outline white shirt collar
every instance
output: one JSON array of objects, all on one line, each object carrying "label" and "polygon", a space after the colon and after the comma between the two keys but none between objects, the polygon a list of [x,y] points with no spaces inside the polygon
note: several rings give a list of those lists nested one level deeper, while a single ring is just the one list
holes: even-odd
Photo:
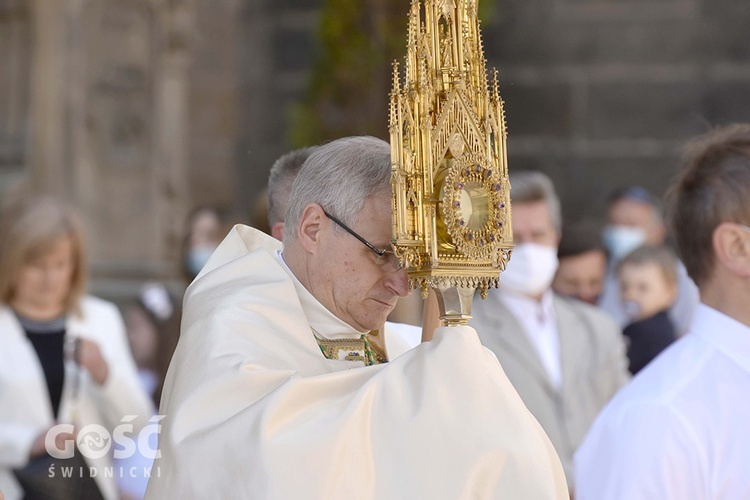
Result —
[{"label": "white shirt collar", "polygon": [[689,332],[700,336],[719,350],[745,370],[750,372],[750,327],[705,304],[699,303]]},{"label": "white shirt collar", "polygon": [[550,287],[542,295],[539,301],[526,295],[512,292],[500,287],[497,295],[501,302],[518,317],[525,317],[530,314],[537,317],[541,314],[545,321],[555,318],[553,299],[553,293]]},{"label": "white shirt collar", "polygon": [[558,389],[562,387],[562,366],[559,335],[553,301],[553,293],[550,288],[544,292],[539,301],[528,296],[507,291],[500,287],[497,295],[500,302],[511,312],[518,322],[537,353],[542,364],[546,371],[553,386]]},{"label": "white shirt collar", "polygon": [[277,259],[292,279],[294,285],[305,315],[311,327],[316,334],[330,340],[352,338],[359,338],[365,332],[360,332],[336,316],[331,312],[312,295],[298,279],[284,261],[281,250],[274,253]]}]

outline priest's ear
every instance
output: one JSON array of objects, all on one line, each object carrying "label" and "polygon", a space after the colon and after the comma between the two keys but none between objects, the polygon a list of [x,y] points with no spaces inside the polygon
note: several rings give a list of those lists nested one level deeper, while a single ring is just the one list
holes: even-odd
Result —
[{"label": "priest's ear", "polygon": [[297,238],[301,246],[309,253],[315,254],[320,244],[321,230],[330,226],[330,221],[326,216],[321,206],[316,203],[311,203],[304,208],[299,222],[297,233]]}]

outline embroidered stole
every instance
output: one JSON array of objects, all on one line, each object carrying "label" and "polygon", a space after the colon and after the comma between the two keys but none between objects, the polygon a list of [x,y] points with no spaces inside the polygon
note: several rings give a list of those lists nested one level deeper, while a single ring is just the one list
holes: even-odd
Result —
[{"label": "embroidered stole", "polygon": [[369,333],[362,334],[360,338],[334,339],[326,339],[313,330],[314,335],[319,346],[324,356],[329,359],[352,361],[361,361],[367,366],[379,364],[387,362],[387,358],[385,352],[377,345],[370,341],[369,336],[376,336],[380,334],[377,330]]}]

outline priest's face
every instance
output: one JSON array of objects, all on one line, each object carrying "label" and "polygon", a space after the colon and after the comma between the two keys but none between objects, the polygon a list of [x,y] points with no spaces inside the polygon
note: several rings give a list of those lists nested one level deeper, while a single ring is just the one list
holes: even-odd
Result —
[{"label": "priest's face", "polygon": [[[314,286],[318,300],[338,317],[359,331],[367,331],[380,328],[397,303],[398,298],[408,295],[410,291],[405,270],[397,268],[393,256],[380,257],[364,243],[348,232],[335,227],[339,224],[328,218],[323,229],[328,235],[323,242],[324,252],[319,256],[318,265],[322,273],[317,273],[319,282]],[[349,227],[378,250],[391,249],[392,214],[390,196],[385,194],[368,197],[358,217]],[[337,218],[338,214],[330,214]]]}]

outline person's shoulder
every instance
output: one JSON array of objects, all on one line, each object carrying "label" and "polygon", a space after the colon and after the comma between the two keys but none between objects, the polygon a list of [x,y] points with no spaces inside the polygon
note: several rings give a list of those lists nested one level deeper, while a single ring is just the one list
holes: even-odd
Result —
[{"label": "person's shoulder", "polygon": [[[684,484],[692,472],[684,465],[684,461],[692,462],[702,456],[703,445],[697,438],[696,425],[701,425],[693,420],[694,413],[672,397],[673,390],[681,381],[668,381],[652,370],[647,374],[649,366],[637,374],[636,378],[619,391],[598,415],[575,454],[575,471],[577,496],[588,498],[644,498],[643,488],[666,488],[667,492],[672,490],[670,483],[677,485]],[[683,498],[660,491],[656,496]]]},{"label": "person's shoulder", "polygon": [[0,303],[0,316],[2,316],[12,314],[12,311],[9,305]]},{"label": "person's shoulder", "polygon": [[123,325],[123,317],[119,308],[115,303],[92,295],[84,295],[79,302],[80,315],[76,315],[83,324],[94,324]]},{"label": "person's shoulder", "polygon": [[620,422],[616,425],[622,425],[622,421],[627,421],[629,426],[637,428],[642,425],[637,423],[651,420],[655,414],[663,415],[659,419],[665,419],[664,415],[671,415],[675,417],[680,413],[680,409],[673,404],[678,399],[675,395],[680,392],[680,386],[684,385],[686,378],[677,376],[673,378],[665,377],[663,370],[651,363],[643,369],[626,385],[619,390],[605,407],[597,418],[597,421]]},{"label": "person's shoulder", "polygon": [[84,295],[80,300],[80,305],[83,315],[92,314],[100,314],[115,313],[119,314],[119,310],[113,302],[91,295]]},{"label": "person's shoulder", "polygon": [[589,323],[596,326],[596,330],[605,330],[614,331],[619,333],[619,329],[611,316],[598,307],[589,304],[574,298],[568,297],[558,294],[554,294],[554,302],[556,307],[573,313],[583,318]]},{"label": "person's shoulder", "polygon": [[[7,329],[20,329],[20,325],[14,315],[10,307],[6,304],[0,304],[0,325],[2,328],[0,331],[3,331]],[[9,337],[6,335],[0,335],[0,340],[6,339]]]},{"label": "person's shoulder", "polygon": [[628,337],[635,338],[650,336],[656,338],[675,340],[675,331],[674,326],[666,310],[658,313],[652,316],[632,323],[626,326],[623,330],[623,334]]},{"label": "person's shoulder", "polygon": [[702,339],[694,335],[688,335],[671,344],[635,376],[629,385],[622,392],[634,401],[659,402],[666,403],[681,400],[685,394],[695,394],[703,388],[706,371],[710,366],[712,352]]}]

